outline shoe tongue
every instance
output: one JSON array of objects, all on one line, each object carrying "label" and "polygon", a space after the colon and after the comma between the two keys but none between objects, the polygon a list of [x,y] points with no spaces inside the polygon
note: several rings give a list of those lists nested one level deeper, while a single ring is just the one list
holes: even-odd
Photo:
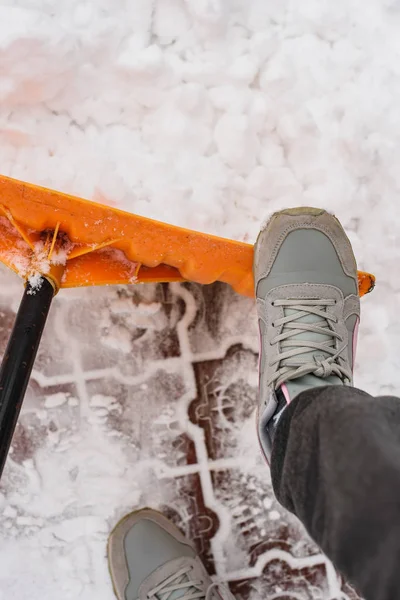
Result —
[{"label": "shoe tongue", "polygon": [[[319,377],[309,374],[293,380],[288,380],[285,384],[291,400],[301,392],[311,387],[317,387],[329,385],[342,385],[343,383],[339,377],[333,375],[325,378]],[[307,331],[304,331],[288,339],[299,341],[312,341],[320,344],[326,342],[330,342],[333,338],[329,335]],[[321,350],[311,350],[288,360],[287,362],[295,361],[297,358],[303,362],[317,361],[320,362],[328,358],[330,354]],[[313,324],[320,322],[323,328],[327,322],[322,325],[322,318],[316,315],[310,314],[306,314],[295,322]],[[284,309],[285,317],[299,312],[296,309],[288,308]],[[285,365],[285,361],[282,361],[282,365]],[[301,304],[301,299],[298,303]],[[283,331],[286,331],[284,326]]]},{"label": "shoe tongue", "polygon": [[333,375],[325,378],[318,377],[311,374],[309,374],[287,382],[285,384],[289,394],[290,400],[292,400],[299,394],[303,391],[311,388],[320,387],[331,385],[343,385],[342,380],[338,377]]}]

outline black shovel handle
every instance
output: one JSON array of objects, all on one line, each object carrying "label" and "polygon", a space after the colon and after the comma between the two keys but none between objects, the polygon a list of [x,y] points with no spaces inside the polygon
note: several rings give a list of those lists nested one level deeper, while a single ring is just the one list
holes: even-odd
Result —
[{"label": "black shovel handle", "polygon": [[33,288],[29,282],[27,283],[10,338],[5,352],[0,370],[0,478],[2,474],[29,380],[51,304],[55,291],[53,286],[47,279],[43,278],[40,285]]}]

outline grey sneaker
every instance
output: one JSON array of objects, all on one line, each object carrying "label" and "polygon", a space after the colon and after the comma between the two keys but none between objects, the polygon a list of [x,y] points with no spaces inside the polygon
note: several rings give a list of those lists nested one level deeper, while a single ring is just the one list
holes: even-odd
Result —
[{"label": "grey sneaker", "polygon": [[109,566],[115,593],[119,600],[222,600],[235,600],[228,588],[211,580],[193,546],[172,523],[159,512],[149,509],[144,509],[128,515],[120,521],[110,535],[108,546]]},{"label": "grey sneaker", "polygon": [[356,262],[350,242],[338,220],[332,215],[321,209],[309,208],[295,208],[275,213],[266,226],[260,233],[255,247],[254,270],[261,345],[260,352],[260,391],[258,417],[258,431],[260,442],[266,458],[270,460],[273,439],[280,416],[285,408],[300,392],[317,386],[353,384],[353,366],[360,310]]}]

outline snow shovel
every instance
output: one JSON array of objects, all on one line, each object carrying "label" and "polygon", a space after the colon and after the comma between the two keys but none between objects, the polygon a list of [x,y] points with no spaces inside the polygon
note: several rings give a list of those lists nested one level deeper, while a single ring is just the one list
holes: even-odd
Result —
[{"label": "snow shovel", "polygon": [[[60,288],[99,285],[132,284],[152,282],[193,281],[203,284],[219,281],[228,283],[239,293],[250,296],[255,295],[252,271],[253,249],[251,245],[180,228],[54,191],[0,176],[0,260],[20,275],[25,282],[25,289],[0,370],[0,477],[3,470],[52,300]],[[372,274],[359,272],[359,291],[361,296],[373,289],[375,280]]]}]

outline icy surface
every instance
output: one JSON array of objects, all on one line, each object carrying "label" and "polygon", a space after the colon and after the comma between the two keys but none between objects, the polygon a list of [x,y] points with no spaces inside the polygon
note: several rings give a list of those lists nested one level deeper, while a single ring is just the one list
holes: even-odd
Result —
[{"label": "icy surface", "polygon": [[[356,599],[351,591],[341,597],[341,583],[330,564],[306,536],[300,524],[286,513],[273,497],[269,471],[261,457],[255,430],[258,339],[253,301],[235,295],[229,287],[221,284],[203,287],[192,284],[173,284],[62,291],[54,303],[0,486],[0,526],[3,534],[0,552],[0,599],[19,600],[27,596],[36,600],[112,600],[113,593],[107,569],[106,548],[108,534],[117,521],[128,512],[148,505],[159,509],[173,519],[196,544],[210,572],[229,583],[238,599],[313,600]],[[14,274],[1,270],[2,291],[0,295],[0,352],[4,347],[17,305],[20,282]]]},{"label": "icy surface", "polygon": [[[77,194],[161,220],[251,242],[268,213],[280,208],[309,203],[330,209],[339,216],[351,237],[360,267],[375,272],[379,281],[375,293],[364,300],[355,383],[372,393],[398,393],[400,388],[399,319],[400,210],[399,206],[400,96],[400,3],[396,0],[340,0],[336,2],[273,0],[0,0],[0,169],[3,174]],[[3,538],[0,550],[0,599],[112,600],[104,549],[109,531],[123,512],[148,504],[167,510],[196,541],[210,567],[233,584],[234,591],[245,598],[329,599],[339,597],[337,580],[332,570],[273,499],[266,468],[260,461],[254,431],[256,341],[253,306],[218,285],[208,288],[175,286],[62,292],[53,309],[0,490],[0,516]],[[0,343],[3,351],[22,289],[17,277],[0,271]]]}]

